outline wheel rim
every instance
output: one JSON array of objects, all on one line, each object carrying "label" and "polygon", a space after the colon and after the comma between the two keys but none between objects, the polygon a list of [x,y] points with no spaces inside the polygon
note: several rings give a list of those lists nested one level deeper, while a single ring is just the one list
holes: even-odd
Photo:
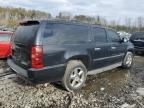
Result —
[{"label": "wheel rim", "polygon": [[128,66],[131,66],[133,59],[131,55],[128,55],[126,62],[127,67]]},{"label": "wheel rim", "polygon": [[80,68],[76,68],[71,72],[70,77],[70,84],[73,88],[77,88],[82,85],[85,79],[84,69],[83,71],[83,69],[79,67]]}]

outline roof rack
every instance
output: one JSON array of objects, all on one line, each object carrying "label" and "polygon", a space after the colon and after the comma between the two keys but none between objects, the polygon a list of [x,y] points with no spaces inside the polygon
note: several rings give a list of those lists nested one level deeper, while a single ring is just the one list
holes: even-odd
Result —
[{"label": "roof rack", "polygon": [[74,19],[65,19],[56,18],[52,19],[48,19],[48,20],[53,21],[59,21],[70,22],[74,23],[87,24],[97,26],[95,25],[99,26],[103,26],[101,24],[97,24],[86,22],[81,21]]}]

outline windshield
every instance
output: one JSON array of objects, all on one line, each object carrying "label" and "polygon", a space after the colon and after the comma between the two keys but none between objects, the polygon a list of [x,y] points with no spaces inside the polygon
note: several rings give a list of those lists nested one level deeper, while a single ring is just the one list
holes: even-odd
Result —
[{"label": "windshield", "polygon": [[144,33],[142,32],[138,32],[140,33],[135,33],[131,36],[131,40],[138,39],[144,39]]}]

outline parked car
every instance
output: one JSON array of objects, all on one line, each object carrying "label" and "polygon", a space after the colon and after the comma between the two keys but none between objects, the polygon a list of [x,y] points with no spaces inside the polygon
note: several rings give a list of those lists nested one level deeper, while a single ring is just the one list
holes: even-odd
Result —
[{"label": "parked car", "polygon": [[6,57],[10,56],[11,52],[11,37],[13,33],[14,32],[6,31],[0,31],[0,58],[8,58]]},{"label": "parked car", "polygon": [[130,39],[130,41],[134,44],[135,50],[136,52],[140,52],[144,53],[144,32],[137,32],[133,33]]},{"label": "parked car", "polygon": [[38,83],[42,81],[48,81],[52,82],[61,81],[63,86],[69,91],[74,91],[79,89],[82,87],[86,80],[87,75],[92,75],[108,70],[121,66],[125,68],[131,68],[133,61],[133,54],[134,48],[132,43],[121,40],[118,34],[114,30],[96,25],[92,25],[75,22],[67,21],[68,22],[63,21],[45,20],[39,21],[28,21],[22,22],[16,31],[14,41],[12,53],[12,57],[9,58],[8,61],[9,66],[19,75],[29,79],[34,82]]}]

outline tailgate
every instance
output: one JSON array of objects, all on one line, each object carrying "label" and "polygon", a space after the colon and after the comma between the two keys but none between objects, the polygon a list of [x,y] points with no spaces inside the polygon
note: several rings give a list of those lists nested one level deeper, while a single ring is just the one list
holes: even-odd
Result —
[{"label": "tailgate", "polygon": [[15,62],[16,63],[21,66],[27,68],[29,68],[31,65],[31,49],[32,45],[34,45],[36,38],[39,26],[39,24],[40,23],[36,22],[26,21],[28,22],[21,23],[19,27],[17,29],[14,35],[14,38],[12,48],[13,46],[12,51],[12,57]]},{"label": "tailgate", "polygon": [[13,46],[12,53],[12,57],[15,63],[22,66],[22,67],[29,68],[31,64],[30,63],[31,59],[30,54],[31,56],[31,52],[29,51],[31,51],[30,47],[24,45],[19,43],[15,43]]}]

